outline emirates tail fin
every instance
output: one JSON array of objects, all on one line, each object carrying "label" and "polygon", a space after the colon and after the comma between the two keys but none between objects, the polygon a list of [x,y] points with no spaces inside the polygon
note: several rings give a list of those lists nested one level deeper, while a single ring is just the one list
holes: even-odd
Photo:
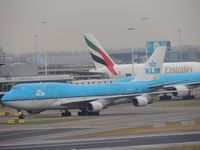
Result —
[{"label": "emirates tail fin", "polygon": [[84,38],[90,50],[90,53],[95,64],[96,69],[104,67],[106,67],[111,74],[116,75],[117,75],[117,72],[114,67],[115,65],[115,64],[108,54],[106,52],[104,49],[96,39],[93,35],[94,34],[89,33],[85,33],[84,36]]}]

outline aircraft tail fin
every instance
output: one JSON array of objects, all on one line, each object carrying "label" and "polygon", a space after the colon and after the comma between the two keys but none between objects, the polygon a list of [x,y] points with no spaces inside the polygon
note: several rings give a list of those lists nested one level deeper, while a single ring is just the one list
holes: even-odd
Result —
[{"label": "aircraft tail fin", "polygon": [[139,72],[136,76],[134,80],[135,81],[139,81],[154,80],[158,80],[160,77],[161,71],[163,64],[165,56],[166,51],[166,47],[162,46],[161,47],[157,47],[154,52],[150,57],[146,63],[143,69],[139,71]]},{"label": "aircraft tail fin", "polygon": [[117,72],[114,67],[115,65],[115,64],[108,54],[106,52],[104,49],[96,39],[93,35],[94,34],[89,33],[85,33],[84,36],[84,38],[90,50],[90,53],[95,64],[96,69],[104,67],[106,67],[111,74],[116,75],[117,75]]}]

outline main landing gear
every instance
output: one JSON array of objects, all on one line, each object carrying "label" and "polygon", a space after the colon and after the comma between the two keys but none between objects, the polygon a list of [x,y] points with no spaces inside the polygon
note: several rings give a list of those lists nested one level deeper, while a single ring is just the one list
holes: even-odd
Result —
[{"label": "main landing gear", "polygon": [[195,96],[193,95],[188,95],[184,97],[182,98],[184,99],[195,99]]},{"label": "main landing gear", "polygon": [[[82,109],[82,110],[78,112],[78,116],[99,116],[99,112],[98,111],[96,112],[89,112],[85,109]],[[71,116],[71,112],[70,112],[67,110],[66,110],[60,114],[62,115],[60,116],[65,117],[70,117]]]},{"label": "main landing gear", "polygon": [[79,112],[78,111],[78,116],[99,116],[99,112],[98,111],[96,112],[88,112],[87,110],[83,109]]},{"label": "main landing gear", "polygon": [[160,100],[171,100],[173,98],[169,95],[162,95],[164,96],[160,96]]},{"label": "main landing gear", "polygon": [[62,112],[61,115],[63,117],[67,117],[71,116],[71,112],[70,112],[67,110],[64,111],[66,112]]}]

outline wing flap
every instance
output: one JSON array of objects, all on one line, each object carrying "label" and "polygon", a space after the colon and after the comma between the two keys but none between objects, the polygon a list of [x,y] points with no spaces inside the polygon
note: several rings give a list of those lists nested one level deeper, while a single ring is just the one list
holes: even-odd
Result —
[{"label": "wing flap", "polygon": [[[189,88],[196,88],[200,86],[200,82],[194,82],[190,83],[181,84]],[[164,86],[164,88],[170,88],[174,86],[175,85],[167,85],[169,86]]]},{"label": "wing flap", "polygon": [[174,85],[175,84],[182,83],[183,82],[187,82],[191,80],[179,80],[181,81],[170,82],[162,84],[159,84],[151,86],[147,86],[147,88],[154,89],[158,89],[167,88],[169,84],[170,87]]}]

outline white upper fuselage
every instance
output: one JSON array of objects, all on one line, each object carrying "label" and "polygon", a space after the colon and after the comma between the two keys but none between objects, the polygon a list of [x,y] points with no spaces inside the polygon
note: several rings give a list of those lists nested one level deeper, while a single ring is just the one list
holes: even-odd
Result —
[{"label": "white upper fuselage", "polygon": [[[163,66],[162,70],[162,74],[172,74],[183,73],[200,72],[200,63],[198,62],[176,62],[172,63],[164,63]],[[119,64],[121,65],[115,64],[114,68],[117,72],[119,76],[123,76],[132,75],[132,73],[135,77],[141,69],[143,69],[145,64]],[[111,73],[106,67],[102,66],[101,68],[93,69],[89,71],[96,72],[101,72],[106,73],[110,75],[111,75]]]}]

